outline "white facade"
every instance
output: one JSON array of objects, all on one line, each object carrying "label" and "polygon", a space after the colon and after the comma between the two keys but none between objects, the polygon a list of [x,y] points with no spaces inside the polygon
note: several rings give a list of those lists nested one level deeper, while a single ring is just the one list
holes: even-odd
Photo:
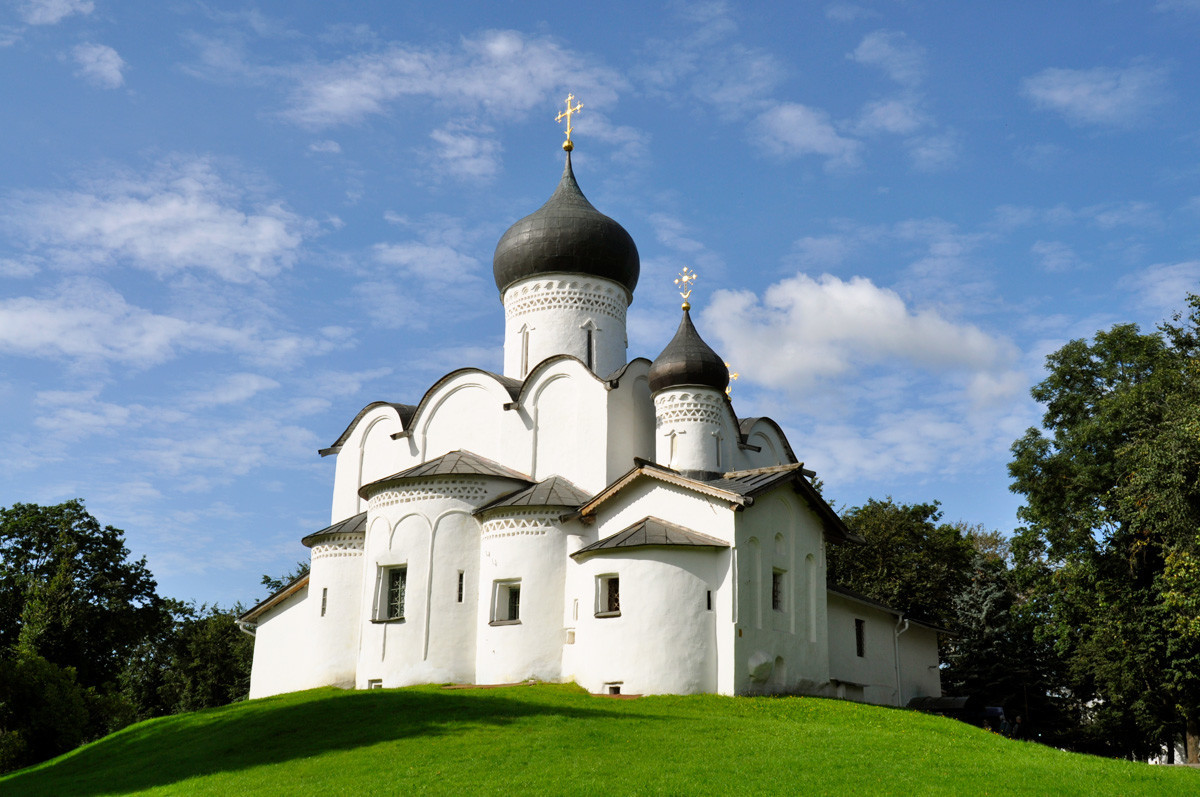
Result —
[{"label": "white facade", "polygon": [[415,404],[372,403],[322,455],[336,456],[330,527],[304,538],[312,553],[311,573],[247,612],[240,622],[256,636],[251,698],[323,685],[368,688],[439,682],[498,684],[532,679],[577,682],[593,692],[656,693],[799,693],[836,695],[896,706],[917,695],[939,695],[936,631],[826,584],[826,545],[854,543],[854,537],[815,491],[779,427],[768,419],[738,419],[728,397],[714,385],[671,384],[651,393],[649,359],[626,360],[626,323],[632,283],[586,274],[535,272],[501,288],[505,315],[504,376],[464,367],[432,385]]}]

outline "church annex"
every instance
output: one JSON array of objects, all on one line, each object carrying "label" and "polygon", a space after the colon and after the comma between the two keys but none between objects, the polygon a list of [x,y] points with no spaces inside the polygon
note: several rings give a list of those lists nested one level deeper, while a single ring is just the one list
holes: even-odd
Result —
[{"label": "church annex", "polygon": [[331,525],[306,536],[312,571],[246,612],[238,622],[255,637],[251,698],[327,685],[361,689],[441,682],[496,684],[527,680],[574,681],[593,692],[750,694],[800,692],[902,706],[914,696],[940,695],[936,630],[826,582],[826,547],[859,541],[815,490],[779,426],[768,418],[739,418],[727,393],[729,370],[694,327],[685,301],[677,333],[654,360],[627,358],[626,313],[639,277],[639,252],[626,230],[587,202],[572,171],[569,127],[565,170],[549,201],[506,231],[495,249],[494,274],[505,316],[503,375],[467,367],[447,373],[412,404],[373,401],[321,455],[336,457]]}]

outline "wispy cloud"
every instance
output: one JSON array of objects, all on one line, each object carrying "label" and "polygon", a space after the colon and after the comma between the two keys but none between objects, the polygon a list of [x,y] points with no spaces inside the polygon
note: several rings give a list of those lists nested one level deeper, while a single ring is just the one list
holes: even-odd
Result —
[{"label": "wispy cloud", "polygon": [[72,56],[79,68],[76,74],[92,84],[101,88],[114,89],[121,87],[124,83],[123,71],[126,66],[125,62],[113,48],[106,45],[93,43],[85,43],[73,47]]},{"label": "wispy cloud", "polygon": [[1193,260],[1184,262],[1155,264],[1122,278],[1119,282],[1120,287],[1136,295],[1141,306],[1164,315],[1183,310],[1186,297],[1190,294],[1200,293],[1200,261]]},{"label": "wispy cloud", "polygon": [[1145,64],[1137,64],[1124,68],[1098,67],[1080,70],[1059,68],[1050,68],[1023,80],[1021,88],[1022,94],[1034,102],[1037,107],[1057,112],[1073,123],[1117,127],[1129,126],[1145,118],[1151,110],[1165,102],[1168,98],[1167,85],[1168,73],[1166,69]]},{"label": "wispy cloud", "polygon": [[453,122],[429,133],[433,146],[433,159],[440,165],[436,172],[468,181],[490,181],[500,172],[502,146],[491,134],[495,131],[486,126],[472,127]]},{"label": "wispy cloud", "polygon": [[1044,270],[1051,272],[1061,272],[1079,269],[1086,265],[1069,245],[1060,241],[1047,241],[1039,240],[1032,245],[1030,251],[1037,259]]},{"label": "wispy cloud", "polygon": [[925,49],[914,42],[904,32],[880,30],[866,35],[854,51],[847,56],[858,63],[878,67],[895,82],[910,88],[914,87],[921,82],[925,74]]},{"label": "wispy cloud", "polygon": [[798,157],[806,155],[817,155],[826,158],[826,164],[831,168],[856,166],[860,161],[861,142],[840,134],[825,112],[797,103],[781,103],[762,113],[755,122],[754,135],[756,143],[768,153],[784,157]]},{"label": "wispy cloud", "polygon": [[468,110],[476,117],[509,118],[524,113],[567,85],[599,105],[613,105],[625,82],[617,73],[604,67],[584,66],[589,63],[551,37],[534,37],[510,30],[495,30],[462,39],[457,46],[427,47],[395,43],[378,52],[356,55],[333,63],[298,66],[289,70],[294,85],[284,117],[304,126],[314,128],[356,123],[370,116],[387,114],[392,103],[407,97],[417,97]]},{"label": "wispy cloud", "polygon": [[17,192],[0,199],[4,217],[0,222],[27,251],[49,264],[71,269],[85,269],[122,263],[163,276],[187,270],[205,271],[237,284],[274,275],[294,262],[304,236],[314,226],[286,209],[280,201],[267,200],[251,201],[243,189],[223,179],[209,159],[177,158],[162,163],[148,175],[117,174],[95,179],[74,191]]},{"label": "wispy cloud", "polygon": [[94,9],[94,0],[24,0],[17,5],[19,15],[29,25],[51,25],[59,23],[66,18],[77,14],[84,15],[90,14]]}]

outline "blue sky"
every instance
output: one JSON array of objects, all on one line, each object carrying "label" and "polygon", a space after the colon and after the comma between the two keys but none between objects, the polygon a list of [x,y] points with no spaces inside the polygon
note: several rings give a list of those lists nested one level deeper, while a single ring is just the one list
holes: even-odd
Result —
[{"label": "blue sky", "polygon": [[1011,531],[1019,499],[1008,492],[1008,446],[1041,415],[1027,392],[1042,376],[1045,356],[1066,341],[1127,320],[1150,328],[1180,309],[1200,276],[1200,2],[818,3],[267,3],[10,0],[0,6],[0,435],[0,505],[84,498],[101,521],[123,528],[135,556],[146,555],[163,594],[225,604],[261,598],[260,574],[280,574],[306,554],[298,538],[329,523],[333,460],[317,456],[371,400],[415,402],[438,376],[464,364],[500,370],[503,319],[489,264],[503,230],[545,201],[561,173],[561,131],[554,118],[569,91],[585,105],[575,124],[575,173],[591,202],[628,228],[642,252],[642,275],[630,313],[630,356],[656,356],[679,322],[673,277],[685,265],[701,273],[692,300],[700,333],[740,372],[732,396],[740,416],[772,415],[839,507],[889,495],[903,501],[941,500],[946,518]]}]

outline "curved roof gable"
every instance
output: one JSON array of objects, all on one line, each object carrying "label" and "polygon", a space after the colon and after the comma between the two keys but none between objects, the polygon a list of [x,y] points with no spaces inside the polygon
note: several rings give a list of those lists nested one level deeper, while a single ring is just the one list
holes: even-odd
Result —
[{"label": "curved roof gable", "polygon": [[328,448],[320,449],[319,453],[322,457],[338,453],[357,425],[371,410],[381,407],[390,407],[396,411],[402,427],[407,428],[418,407],[411,405],[378,401],[370,403],[359,412],[333,444]]}]

